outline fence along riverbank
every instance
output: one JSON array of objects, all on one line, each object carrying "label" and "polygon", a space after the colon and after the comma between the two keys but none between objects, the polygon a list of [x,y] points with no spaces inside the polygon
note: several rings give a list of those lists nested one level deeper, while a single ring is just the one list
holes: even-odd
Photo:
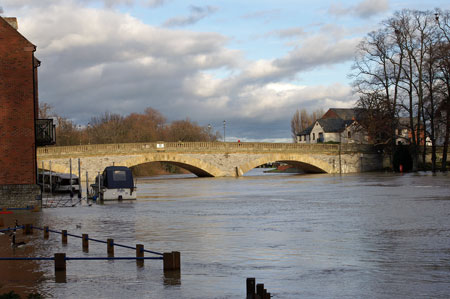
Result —
[{"label": "fence along riverbank", "polygon": [[[55,253],[53,257],[0,257],[0,261],[20,261],[18,260],[33,261],[40,260],[47,261],[54,260],[55,274],[55,281],[65,283],[66,277],[67,261],[111,260],[135,260],[138,267],[143,266],[144,260],[162,260],[164,274],[168,273],[171,277],[176,276],[180,277],[181,265],[181,257],[180,252],[175,251],[162,253],[144,249],[144,244],[136,244],[135,247],[117,243],[112,239],[105,241],[93,238],[89,238],[88,234],[77,235],[68,233],[66,229],[60,231],[51,229],[47,226],[43,227],[38,227],[30,224],[0,229],[0,232],[5,233],[15,234],[17,230],[22,230],[24,235],[32,235],[34,229],[43,231],[43,238],[48,240],[50,233],[60,234],[62,244],[67,244],[68,240],[67,236],[82,239],[82,249],[85,253],[89,251],[89,241],[107,244],[107,256],[97,257],[69,257],[64,253]],[[136,257],[118,257],[114,256],[114,246],[135,250]],[[149,253],[157,256],[146,257],[143,253]],[[1,217],[0,226],[5,225]]]}]

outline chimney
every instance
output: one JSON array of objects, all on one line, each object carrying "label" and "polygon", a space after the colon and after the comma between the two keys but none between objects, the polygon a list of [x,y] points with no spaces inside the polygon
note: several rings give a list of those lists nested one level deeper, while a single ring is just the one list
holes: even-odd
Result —
[{"label": "chimney", "polygon": [[18,25],[17,18],[15,17],[4,17],[4,20],[11,26],[15,29],[18,30]]}]

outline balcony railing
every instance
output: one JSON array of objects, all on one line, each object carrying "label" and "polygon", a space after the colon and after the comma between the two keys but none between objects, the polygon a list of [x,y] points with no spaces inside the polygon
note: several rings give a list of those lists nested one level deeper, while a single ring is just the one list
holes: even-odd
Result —
[{"label": "balcony railing", "polygon": [[37,119],[35,128],[36,130],[36,145],[39,146],[52,145],[56,143],[56,128],[54,124],[53,123],[53,119]]}]

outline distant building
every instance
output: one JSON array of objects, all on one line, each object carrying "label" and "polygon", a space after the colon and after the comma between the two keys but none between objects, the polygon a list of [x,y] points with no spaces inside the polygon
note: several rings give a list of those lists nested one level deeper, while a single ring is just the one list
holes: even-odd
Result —
[{"label": "distant building", "polygon": [[54,140],[53,125],[50,120],[38,120],[38,90],[37,69],[41,62],[34,57],[36,47],[17,31],[18,27],[16,18],[0,18],[0,208],[9,207],[20,207],[36,205],[35,197],[40,193],[37,181],[36,145],[51,144]]},{"label": "distant building", "polygon": [[[403,144],[411,144],[413,137],[413,132],[411,129],[410,117],[400,117],[398,120],[398,126],[395,131],[396,137],[396,144],[402,143]],[[419,145],[424,145],[424,141],[428,147],[432,145],[431,138],[427,136],[425,141],[425,135],[423,125],[418,128],[417,121],[417,117],[413,118],[414,136],[415,140],[419,139]],[[445,132],[443,126],[442,126],[435,131],[435,136],[436,140],[435,141],[436,145],[443,145],[445,138]]]},{"label": "distant building", "polygon": [[357,120],[359,109],[345,109],[331,108],[321,118],[317,120],[310,126],[298,134],[297,139],[297,143],[324,143],[328,142],[345,143],[368,143],[368,138],[366,133],[359,125]]}]

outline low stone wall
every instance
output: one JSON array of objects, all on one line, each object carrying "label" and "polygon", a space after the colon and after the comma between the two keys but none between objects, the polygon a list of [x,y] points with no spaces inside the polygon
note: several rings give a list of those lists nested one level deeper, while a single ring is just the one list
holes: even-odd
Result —
[{"label": "low stone wall", "polygon": [[39,186],[34,184],[26,184],[24,185],[0,185],[0,208],[24,208],[28,207],[35,206],[40,202],[35,199],[41,194]]}]

